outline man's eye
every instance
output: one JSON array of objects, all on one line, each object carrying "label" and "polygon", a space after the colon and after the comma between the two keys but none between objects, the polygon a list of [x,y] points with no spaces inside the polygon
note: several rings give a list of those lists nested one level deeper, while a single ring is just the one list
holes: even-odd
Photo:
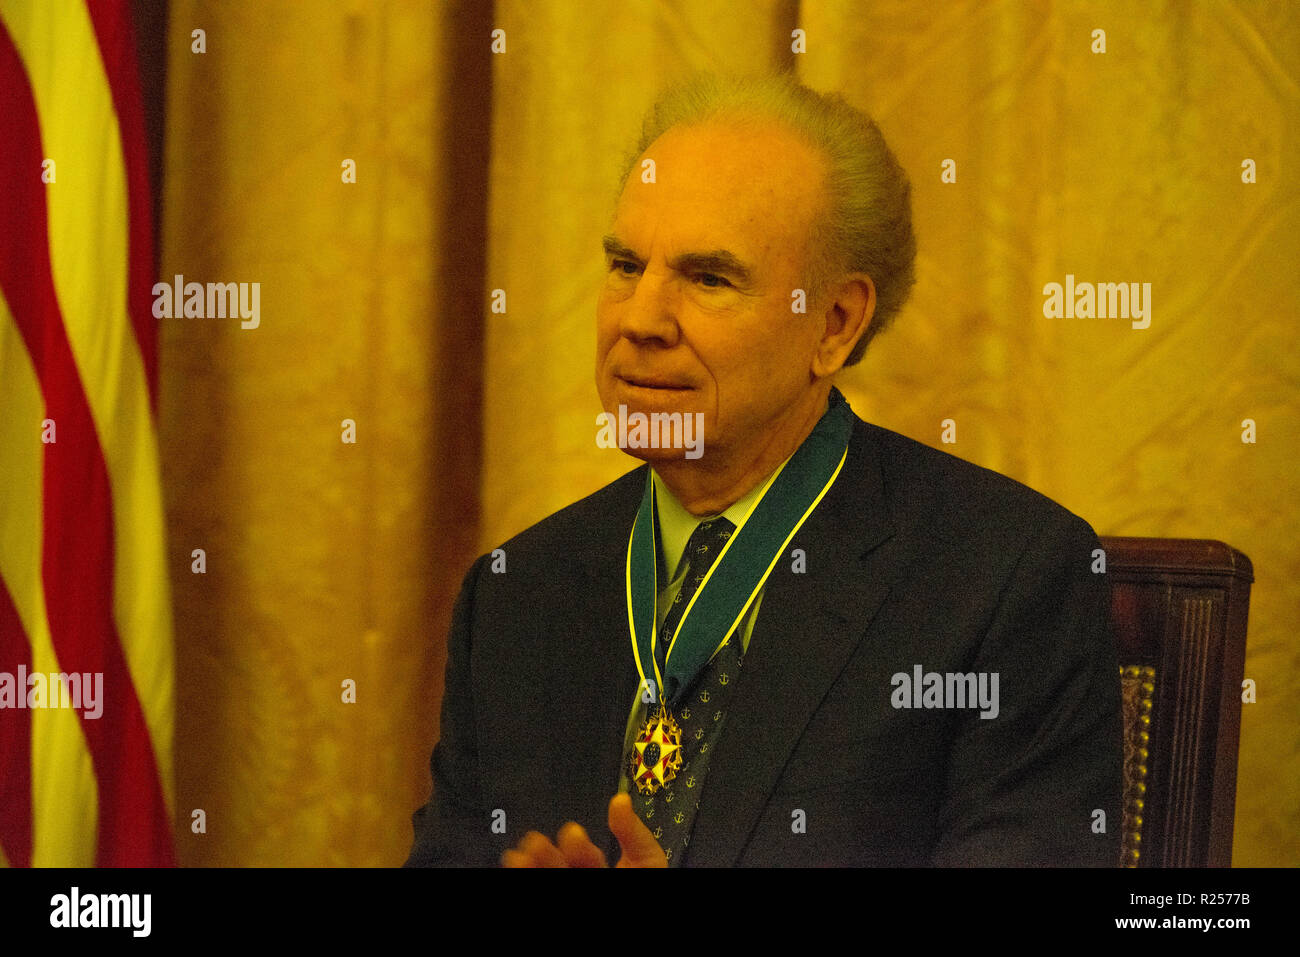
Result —
[{"label": "man's eye", "polygon": [[720,288],[731,285],[728,280],[715,274],[707,273],[699,273],[696,278],[705,286],[709,288]]},{"label": "man's eye", "polygon": [[640,270],[636,263],[626,260],[615,259],[611,261],[610,267],[610,271],[614,272],[627,276],[633,276]]}]

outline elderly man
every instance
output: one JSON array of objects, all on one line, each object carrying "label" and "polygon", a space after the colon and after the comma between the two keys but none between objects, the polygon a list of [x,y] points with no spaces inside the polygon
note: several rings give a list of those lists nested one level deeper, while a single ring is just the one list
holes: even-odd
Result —
[{"label": "elderly man", "polygon": [[648,464],[504,543],[508,573],[483,556],[466,576],[451,630],[441,738],[432,755],[433,797],[416,815],[411,865],[502,863],[509,866],[952,865],[1114,865],[1118,859],[1120,767],[1119,685],[1104,576],[1092,573],[1097,538],[1085,522],[1021,484],[857,419],[832,383],[900,309],[911,285],[914,253],[907,180],[872,122],[838,98],[823,97],[786,78],[704,79],[672,92],[652,110],[604,242],[608,271],[597,309],[597,386],[608,419],[700,424],[694,453],[673,441],[625,441],[625,449]]}]

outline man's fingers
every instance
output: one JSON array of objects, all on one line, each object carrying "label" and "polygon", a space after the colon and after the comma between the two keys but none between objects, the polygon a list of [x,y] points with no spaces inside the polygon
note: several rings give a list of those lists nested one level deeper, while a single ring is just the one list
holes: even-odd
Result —
[{"label": "man's fingers", "polygon": [[[555,844],[537,831],[528,831],[516,847],[503,853],[501,863],[503,867],[607,867],[605,854],[593,844],[584,828],[575,822],[569,822],[560,829]],[[612,799],[609,808],[609,826],[621,845],[622,853],[618,867],[667,867],[666,857],[653,835],[635,813],[629,796],[621,793]]]},{"label": "man's fingers", "polygon": [[567,863],[564,856],[550,840],[538,832],[528,832],[521,843],[520,847],[523,852],[530,855],[538,862],[536,866],[557,868],[566,867]]},{"label": "man's fingers", "polygon": [[618,794],[610,801],[608,821],[610,829],[618,840],[622,851],[622,855],[617,867],[667,867],[666,856],[651,832],[635,813],[629,794]]},{"label": "man's fingers", "polygon": [[601,850],[593,844],[584,828],[575,822],[569,822],[561,828],[557,836],[557,846],[571,867],[589,867],[602,868],[607,866],[605,856]]},{"label": "man's fingers", "polygon": [[569,867],[565,857],[551,841],[538,832],[528,831],[515,849],[507,851],[502,855],[502,867]]}]

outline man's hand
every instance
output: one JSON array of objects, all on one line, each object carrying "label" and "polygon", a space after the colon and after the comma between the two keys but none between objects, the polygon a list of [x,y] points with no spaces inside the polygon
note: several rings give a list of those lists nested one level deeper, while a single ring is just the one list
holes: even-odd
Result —
[{"label": "man's hand", "polygon": [[[502,854],[502,867],[608,867],[604,853],[591,842],[584,828],[575,822],[568,822],[560,828],[555,844],[539,832],[529,831],[515,848]],[[618,840],[622,853],[616,867],[667,867],[666,856],[653,835],[636,814],[629,795],[620,794],[611,799],[608,815],[608,826]]]}]

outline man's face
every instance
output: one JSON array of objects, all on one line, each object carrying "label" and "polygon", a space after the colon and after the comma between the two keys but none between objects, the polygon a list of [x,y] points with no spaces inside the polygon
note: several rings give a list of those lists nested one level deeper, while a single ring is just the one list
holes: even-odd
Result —
[{"label": "man's face", "polygon": [[[703,464],[720,463],[736,450],[761,448],[812,381],[811,364],[822,329],[809,301],[806,313],[792,311],[792,293],[804,285],[812,224],[824,211],[825,162],[818,153],[778,125],[754,122],[744,125],[722,121],[668,130],[637,161],[621,195],[606,245],[608,273],[597,307],[597,385],[605,411],[703,413]],[[681,449],[638,449],[632,453],[647,459],[683,458]],[[655,162],[655,182],[643,182],[643,159]]]}]

